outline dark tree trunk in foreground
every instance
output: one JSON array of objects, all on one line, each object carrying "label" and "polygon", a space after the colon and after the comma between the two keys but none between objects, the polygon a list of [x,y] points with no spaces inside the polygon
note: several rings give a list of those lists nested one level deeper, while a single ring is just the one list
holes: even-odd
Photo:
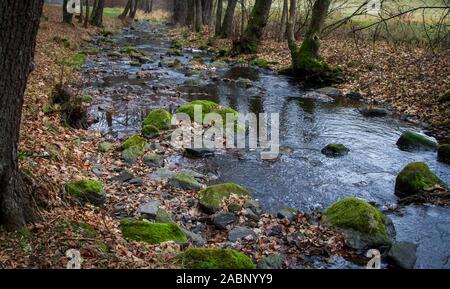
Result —
[{"label": "dark tree trunk in foreground", "polygon": [[216,15],[215,32],[215,36],[220,36],[221,32],[222,23],[223,5],[223,0],[218,0],[217,5]]},{"label": "dark tree trunk in foreground", "polygon": [[73,14],[69,13],[68,12],[67,8],[68,0],[64,0],[63,3],[62,10],[63,8],[63,22],[70,24],[72,24],[72,22]]},{"label": "dark tree trunk in foreground", "polygon": [[83,3],[84,2],[80,1],[80,14],[78,18],[78,23],[83,23],[83,12],[84,6],[83,8]]},{"label": "dark tree trunk in foreground", "polygon": [[89,0],[85,0],[85,15],[83,27],[85,27],[85,29],[88,25],[90,13]]},{"label": "dark tree trunk in foreground", "polygon": [[125,7],[123,12],[119,16],[120,19],[125,19],[130,10],[132,6],[132,0],[128,0]]},{"label": "dark tree trunk in foreground", "polygon": [[130,11],[130,18],[134,19],[136,15],[136,13],[138,8],[139,0],[134,0],[134,2],[131,10]]},{"label": "dark tree trunk in foreground", "polygon": [[101,27],[103,24],[103,12],[105,1],[106,0],[96,0],[97,4],[92,12],[92,16],[91,25],[98,26],[96,27]]},{"label": "dark tree trunk in foreground", "polygon": [[193,27],[194,27],[195,23],[195,1],[197,0],[186,0],[187,4],[187,8],[186,6],[187,12],[186,21],[186,25]]},{"label": "dark tree trunk in foreground", "polygon": [[259,44],[262,38],[264,29],[267,24],[268,19],[270,10],[272,4],[272,0],[256,0],[255,4],[252,10],[249,22],[244,32],[239,41],[235,42],[231,51],[231,55],[245,54],[256,53],[258,49]]},{"label": "dark tree trunk in foreground", "polygon": [[319,54],[320,42],[320,33],[323,27],[330,4],[331,0],[316,0],[313,5],[311,19],[300,49],[295,43],[294,30],[294,25],[296,17],[296,0],[291,0],[290,15],[288,25],[288,42],[291,53],[292,63],[291,67],[285,70],[285,73],[296,77],[304,81],[310,85],[327,85],[341,80],[341,71],[337,68],[332,68],[325,63],[321,58]]},{"label": "dark tree trunk in foreground", "polygon": [[202,4],[202,0],[194,0],[195,2],[195,23],[194,28],[196,32],[198,32],[202,31],[203,25],[203,21],[202,17],[203,13]]},{"label": "dark tree trunk in foreground", "polygon": [[187,24],[187,12],[188,14],[187,0],[175,0],[174,2],[173,19],[173,23],[179,25],[183,25]]},{"label": "dark tree trunk in foreground", "polygon": [[0,74],[0,189],[0,223],[10,229],[19,228],[32,219],[32,212],[29,199],[29,192],[24,184],[21,174],[18,169],[18,143],[24,93],[29,73],[32,71],[37,32],[42,11],[43,0],[29,0],[25,1],[9,0],[1,0],[0,5],[0,66],[2,70]]},{"label": "dark tree trunk in foreground", "polygon": [[233,20],[236,7],[237,3],[237,0],[228,0],[228,3],[223,22],[222,27],[221,38],[227,38],[232,36],[233,30]]}]

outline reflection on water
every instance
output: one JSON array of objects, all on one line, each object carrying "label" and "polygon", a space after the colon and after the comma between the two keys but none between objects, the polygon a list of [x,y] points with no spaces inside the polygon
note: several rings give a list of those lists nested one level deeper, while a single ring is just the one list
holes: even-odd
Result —
[{"label": "reflection on water", "polygon": [[[101,96],[91,108],[91,113],[97,116],[99,121],[91,129],[123,134],[139,131],[142,119],[151,108],[164,107],[172,111],[181,103],[197,99],[207,99],[225,106],[231,106],[241,113],[280,113],[280,141],[283,148],[281,157],[276,161],[261,161],[257,151],[242,151],[238,153],[218,155],[213,158],[197,161],[176,158],[177,164],[200,170],[217,173],[218,177],[215,182],[233,181],[249,188],[265,208],[272,211],[285,207],[293,207],[307,211],[325,208],[334,202],[349,196],[355,196],[384,205],[395,204],[394,187],[396,174],[407,164],[414,161],[425,161],[436,174],[450,184],[450,167],[436,161],[436,154],[432,152],[409,153],[398,150],[395,144],[402,131],[407,129],[417,131],[417,128],[393,118],[365,118],[356,109],[361,103],[342,98],[329,102],[318,101],[305,97],[304,91],[296,84],[269,71],[250,67],[232,67],[206,70],[205,75],[215,75],[214,79],[203,79],[200,86],[182,85],[186,80],[198,76],[188,77],[180,70],[159,67],[158,61],[171,46],[159,29],[147,29],[144,23],[131,34],[117,37],[117,42],[130,41],[139,45],[156,61],[148,66],[154,77],[143,79],[129,78],[130,67],[124,69],[122,64],[103,64],[111,71],[100,87]],[[392,216],[400,239],[419,243],[417,267],[450,268],[449,258],[450,252],[450,208],[432,208],[421,206],[406,207],[404,216]],[[319,150],[329,143],[344,143],[351,151],[346,157],[333,159],[325,157]],[[229,79],[247,78],[253,81],[253,87],[244,88]],[[196,53],[186,53],[184,57],[177,57],[185,63]],[[126,98],[129,93],[134,94],[133,98]],[[98,70],[98,63],[92,66]]]}]

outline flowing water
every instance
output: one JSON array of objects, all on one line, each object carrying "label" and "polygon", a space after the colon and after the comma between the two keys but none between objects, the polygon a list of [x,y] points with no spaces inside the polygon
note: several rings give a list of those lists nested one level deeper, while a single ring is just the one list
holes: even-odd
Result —
[{"label": "flowing water", "polygon": [[[275,161],[262,161],[258,151],[244,150],[219,153],[213,158],[195,160],[176,157],[170,159],[170,165],[186,167],[216,175],[214,182],[235,182],[250,189],[266,210],[274,212],[281,208],[292,207],[304,211],[323,209],[344,197],[355,196],[375,203],[393,219],[397,233],[397,239],[413,242],[418,245],[416,268],[450,268],[450,207],[416,206],[403,207],[393,213],[387,209],[395,206],[397,200],[394,194],[395,177],[406,164],[416,161],[424,161],[445,183],[450,184],[450,166],[437,162],[435,152],[419,152],[411,153],[400,151],[395,144],[404,129],[420,132],[418,127],[392,117],[376,118],[366,118],[356,109],[364,104],[343,97],[328,101],[307,98],[304,90],[294,82],[271,71],[253,67],[210,65],[211,55],[203,51],[184,50],[184,56],[172,57],[165,56],[171,44],[165,35],[166,29],[160,24],[140,23],[135,25],[133,30],[127,29],[120,35],[114,37],[113,47],[123,47],[131,43],[144,51],[155,60],[140,67],[131,66],[129,61],[122,59],[111,60],[104,52],[86,64],[86,74],[91,77],[87,90],[100,95],[90,108],[90,114],[98,119],[91,128],[119,138],[140,130],[142,118],[153,108],[164,107],[172,111],[181,104],[196,99],[207,99],[235,109],[240,113],[279,113],[281,156]],[[329,143],[344,143],[350,150],[350,154],[341,158],[326,158],[319,150]],[[194,55],[202,56],[209,67],[201,72],[209,77],[190,73],[184,68]],[[254,82],[251,88],[242,87],[231,81],[220,81],[240,77],[250,79]],[[179,69],[163,67],[158,63],[175,59],[180,60],[183,65]]]}]

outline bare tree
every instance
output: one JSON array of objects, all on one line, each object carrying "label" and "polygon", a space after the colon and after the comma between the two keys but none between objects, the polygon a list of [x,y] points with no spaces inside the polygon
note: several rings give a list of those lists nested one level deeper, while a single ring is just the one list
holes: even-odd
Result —
[{"label": "bare tree", "polygon": [[227,38],[232,36],[233,28],[233,23],[234,15],[237,3],[237,0],[228,0],[227,8],[225,14],[222,26],[222,30],[220,36],[222,38]]},{"label": "bare tree", "polygon": [[72,24],[72,22],[73,14],[68,12],[67,8],[68,2],[68,0],[64,0],[63,3],[62,7],[63,11],[63,22],[70,24]]},{"label": "bare tree", "polygon": [[286,35],[287,22],[288,18],[288,0],[283,0],[282,16],[281,20],[280,31],[278,37],[279,40],[284,40]]},{"label": "bare tree", "polygon": [[215,36],[220,36],[221,32],[222,23],[223,5],[223,0],[218,0],[217,3],[216,15],[215,30]]},{"label": "bare tree", "polygon": [[18,163],[18,150],[19,134],[25,90],[28,77],[34,66],[33,61],[36,43],[36,37],[42,12],[43,0],[29,0],[25,1],[3,0],[0,3],[0,66],[2,70],[0,77],[0,181],[0,223],[10,229],[14,229],[24,226],[26,222],[31,221],[33,217],[30,201],[30,193],[19,170]]},{"label": "bare tree", "polygon": [[91,25],[95,26],[100,27],[103,25],[103,12],[105,1],[106,0],[97,0],[96,3],[95,7],[92,12],[92,14]]}]

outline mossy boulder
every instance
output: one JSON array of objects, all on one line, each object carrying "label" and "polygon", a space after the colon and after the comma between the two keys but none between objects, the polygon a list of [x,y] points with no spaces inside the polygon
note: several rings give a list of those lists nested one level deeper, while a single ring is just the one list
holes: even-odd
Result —
[{"label": "mossy boulder", "polygon": [[143,126],[151,125],[160,130],[162,129],[166,129],[170,127],[172,116],[169,112],[164,109],[157,109],[152,111],[146,116],[146,117],[143,122]]},{"label": "mossy boulder", "polygon": [[447,91],[447,92],[438,98],[438,102],[442,103],[447,102],[449,102],[450,100],[450,90]]},{"label": "mossy boulder", "polygon": [[65,186],[65,191],[70,195],[76,198],[83,203],[89,202],[90,203],[97,206],[102,206],[106,200],[106,196],[105,191],[101,182],[94,180],[86,179],[81,180],[68,182]]},{"label": "mossy boulder", "polygon": [[349,246],[355,249],[360,250],[390,245],[394,234],[394,230],[391,220],[376,208],[364,201],[351,197],[337,202],[331,206],[323,213],[321,223],[326,226],[334,228],[342,232],[346,236]]},{"label": "mossy boulder", "polygon": [[151,167],[159,167],[163,165],[164,161],[164,159],[159,155],[154,153],[150,153],[150,152],[145,154],[143,159],[146,166]]},{"label": "mossy boulder", "polygon": [[442,144],[444,145],[439,145],[438,149],[437,156],[438,161],[448,164],[450,164],[450,144]]},{"label": "mossy boulder", "polygon": [[180,254],[178,258],[185,269],[255,269],[256,267],[248,256],[233,249],[209,248],[191,248]]},{"label": "mossy boulder", "polygon": [[210,186],[199,192],[199,203],[202,208],[206,213],[211,214],[218,212],[221,208],[223,200],[229,197],[233,194],[240,196],[249,196],[250,194],[246,189],[241,186],[234,183],[224,183]]},{"label": "mossy boulder", "polygon": [[430,188],[436,185],[443,185],[443,182],[431,171],[426,163],[420,162],[415,162],[407,165],[399,174],[396,179],[395,190],[395,194],[401,198],[409,197],[415,195],[420,194],[424,194],[427,188]]},{"label": "mossy boulder", "polygon": [[327,156],[328,157],[336,157],[343,156],[348,154],[349,150],[345,145],[341,144],[329,144],[321,150],[321,153]]},{"label": "mossy boulder", "polygon": [[103,142],[98,145],[98,150],[101,152],[107,152],[111,150],[112,150],[113,146],[113,144],[108,142]]},{"label": "mossy boulder", "polygon": [[209,113],[215,113],[219,114],[222,118],[225,125],[226,115],[231,113],[236,119],[238,115],[236,111],[228,107],[224,107],[214,102],[205,100],[196,100],[191,102],[180,107],[176,112],[179,113],[186,113],[192,120],[196,120],[194,118],[194,110],[196,106],[200,106],[202,113],[202,119]]},{"label": "mossy boulder", "polygon": [[201,187],[200,183],[191,175],[187,173],[179,173],[175,174],[169,178],[168,186],[171,188],[189,190],[193,190],[200,189]]},{"label": "mossy boulder", "polygon": [[124,149],[128,149],[134,147],[141,148],[139,149],[144,149],[144,148],[146,144],[146,140],[142,136],[136,135],[134,135],[130,137],[122,144],[122,148]]},{"label": "mossy boulder", "polygon": [[148,124],[150,125],[144,125],[142,131],[142,133],[145,137],[152,138],[159,136],[160,132],[160,130],[156,127],[154,125]]},{"label": "mossy boulder", "polygon": [[124,238],[130,241],[139,241],[151,244],[157,244],[168,241],[174,241],[178,243],[187,243],[187,238],[185,234],[176,224],[172,223],[151,223],[146,221],[132,220],[122,220],[120,226]]},{"label": "mossy boulder", "polygon": [[405,151],[429,150],[436,150],[437,146],[436,142],[432,141],[421,135],[410,131],[404,131],[396,143],[399,149]]},{"label": "mossy boulder", "polygon": [[251,63],[253,65],[258,66],[262,68],[269,68],[269,62],[267,60],[260,58],[256,58],[258,59],[254,59]]},{"label": "mossy boulder", "polygon": [[122,151],[122,159],[127,162],[129,163],[133,163],[137,161],[138,158],[144,154],[144,149],[139,146],[132,146]]}]

